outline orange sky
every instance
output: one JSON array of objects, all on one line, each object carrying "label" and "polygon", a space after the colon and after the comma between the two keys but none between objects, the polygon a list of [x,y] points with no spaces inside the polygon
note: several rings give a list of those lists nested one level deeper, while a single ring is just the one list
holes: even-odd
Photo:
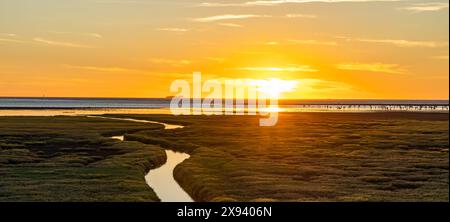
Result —
[{"label": "orange sky", "polygon": [[265,79],[274,78],[298,82],[294,91],[283,94],[282,98],[319,99],[448,99],[449,91],[448,1],[421,1],[339,0],[331,3],[324,0],[278,1],[227,0],[222,1],[206,0],[76,0],[59,1],[53,0],[1,0],[0,5],[0,96],[94,97],[168,97],[171,82],[176,79],[191,79],[193,71],[203,72],[203,79]]}]

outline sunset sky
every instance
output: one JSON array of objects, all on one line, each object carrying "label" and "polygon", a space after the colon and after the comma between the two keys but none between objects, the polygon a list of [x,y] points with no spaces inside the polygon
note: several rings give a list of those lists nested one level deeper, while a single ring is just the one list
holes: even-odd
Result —
[{"label": "sunset sky", "polygon": [[411,1],[407,0],[254,0],[38,0],[0,0],[0,96],[95,97],[168,97],[171,82],[176,79],[191,79],[193,71],[203,72],[203,79],[223,79],[236,78],[257,80],[275,78],[298,83],[293,91],[284,94],[282,98],[317,99],[448,99],[449,91],[449,23],[448,1],[436,0]]}]

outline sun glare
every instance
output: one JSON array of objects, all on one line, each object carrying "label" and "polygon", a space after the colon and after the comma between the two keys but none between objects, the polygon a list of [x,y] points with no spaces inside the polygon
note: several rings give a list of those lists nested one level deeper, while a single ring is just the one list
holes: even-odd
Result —
[{"label": "sun glare", "polygon": [[275,78],[270,78],[272,79],[262,80],[253,80],[251,84],[256,85],[258,91],[263,93],[272,98],[278,98],[280,97],[282,93],[294,91],[297,87],[298,83],[298,81],[292,80],[283,80]]}]

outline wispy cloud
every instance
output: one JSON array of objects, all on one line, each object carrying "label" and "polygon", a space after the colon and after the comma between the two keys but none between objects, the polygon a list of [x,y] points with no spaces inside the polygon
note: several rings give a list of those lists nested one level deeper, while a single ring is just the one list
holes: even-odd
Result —
[{"label": "wispy cloud", "polygon": [[63,42],[45,39],[40,37],[36,37],[30,40],[24,40],[12,38],[0,38],[0,42],[22,43],[31,44],[43,44],[51,46],[65,47],[74,48],[93,48],[93,47],[85,45],[75,43],[67,42]]},{"label": "wispy cloud", "polygon": [[292,4],[313,3],[331,3],[360,2],[391,2],[402,1],[400,0],[262,0],[258,1],[250,1],[238,3],[225,3],[209,2],[205,2],[198,5],[198,6],[203,7],[240,7],[261,6],[272,6],[286,4]]},{"label": "wispy cloud", "polygon": [[104,37],[100,34],[96,33],[86,33],[86,35],[96,38],[102,38]]},{"label": "wispy cloud", "polygon": [[190,30],[183,28],[159,28],[155,30],[158,31],[162,31],[173,32],[177,32],[181,33],[183,32],[187,32]]},{"label": "wispy cloud", "polygon": [[0,36],[15,37],[17,36],[17,34],[11,33],[0,33]]},{"label": "wispy cloud", "polygon": [[8,38],[0,38],[0,42],[5,42],[20,43],[25,43],[26,41],[14,39]]},{"label": "wispy cloud", "polygon": [[280,67],[245,67],[235,68],[235,70],[253,71],[272,72],[318,72],[318,70],[308,65],[294,65],[296,66]]},{"label": "wispy cloud", "polygon": [[309,93],[313,95],[319,95],[322,93],[326,93],[325,96],[329,99],[329,94],[326,94],[329,93],[337,93],[350,92],[355,93],[355,91],[354,87],[346,83],[342,82],[333,81],[320,79],[306,78],[302,79],[297,80],[299,84],[299,89],[305,93]]},{"label": "wispy cloud", "polygon": [[263,44],[268,45],[278,45],[281,43],[274,41],[268,41],[270,42],[266,42]]},{"label": "wispy cloud", "polygon": [[305,18],[314,19],[319,17],[317,15],[309,14],[286,14],[285,17],[290,18]]},{"label": "wispy cloud", "polygon": [[389,39],[385,40],[373,39],[359,39],[359,41],[364,42],[378,43],[391,44],[402,47],[430,47],[432,48],[437,47],[442,45],[442,44],[432,41],[421,41],[401,40],[395,40]]},{"label": "wispy cloud", "polygon": [[342,38],[346,40],[347,41],[353,41],[370,43],[389,44],[394,45],[400,47],[426,47],[430,48],[443,47],[448,46],[448,41],[447,43],[431,41],[416,41],[412,40],[396,39],[376,39],[356,38],[343,37],[339,37],[337,38]]},{"label": "wispy cloud", "polygon": [[63,65],[66,67],[74,69],[79,69],[91,71],[102,72],[111,72],[115,73],[124,72],[143,72],[145,71],[139,70],[126,68],[118,67],[107,67],[89,66],[79,66],[67,65]]},{"label": "wispy cloud", "polygon": [[337,68],[341,70],[360,71],[377,72],[393,74],[402,74],[406,71],[397,64],[393,64],[375,63],[346,63],[344,64],[339,64],[338,63]]},{"label": "wispy cloud", "polygon": [[247,14],[243,14],[237,15],[231,14],[227,14],[225,15],[219,15],[207,17],[199,18],[195,18],[194,21],[201,22],[213,22],[227,20],[233,20],[244,19],[255,18],[272,17],[269,15],[265,15]]},{"label": "wispy cloud", "polygon": [[197,5],[195,6],[202,7],[233,7],[248,6],[250,6],[246,4],[248,3],[227,3],[211,2],[205,2]]},{"label": "wispy cloud", "polygon": [[17,38],[17,34],[9,33],[0,33],[0,42],[4,42],[17,43],[25,43],[28,41],[17,39],[16,36]]},{"label": "wispy cloud", "polygon": [[102,38],[104,37],[100,34],[96,33],[87,33],[79,32],[81,33],[76,32],[72,32],[56,31],[50,31],[48,32],[53,34],[72,35],[77,35],[90,37],[95,38]]},{"label": "wispy cloud", "polygon": [[159,64],[169,65],[174,66],[183,66],[188,65],[194,63],[190,60],[183,59],[181,60],[163,59],[157,58],[153,58],[155,59],[149,59],[148,61],[152,63]]},{"label": "wispy cloud", "polygon": [[75,48],[93,48],[90,46],[88,46],[75,43],[67,42],[62,42],[50,40],[38,37],[34,38],[33,37],[33,41],[40,43],[46,44],[52,46],[66,47]]},{"label": "wispy cloud", "polygon": [[218,25],[224,26],[226,27],[241,28],[243,27],[243,25],[232,23],[219,23]]},{"label": "wispy cloud", "polygon": [[430,2],[426,3],[416,3],[409,6],[400,8],[400,9],[415,12],[427,12],[438,11],[443,10],[449,8],[449,3],[439,2]]},{"label": "wispy cloud", "polygon": [[291,39],[286,40],[289,41],[291,43],[296,44],[313,45],[321,45],[332,46],[336,46],[339,44],[336,42],[332,41],[328,41],[310,40],[303,40]]}]

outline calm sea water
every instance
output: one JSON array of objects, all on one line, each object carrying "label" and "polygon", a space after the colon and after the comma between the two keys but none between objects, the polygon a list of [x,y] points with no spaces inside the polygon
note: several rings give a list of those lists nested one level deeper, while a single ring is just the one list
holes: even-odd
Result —
[{"label": "calm sea water", "polygon": [[[91,114],[114,113],[136,113],[165,114],[170,113],[170,99],[123,99],[101,98],[0,98],[0,115],[25,115],[29,114],[44,115]],[[287,100],[279,102],[278,110],[284,112],[353,112],[400,111],[423,112],[448,112],[449,108],[449,100]]]},{"label": "calm sea water", "polygon": [[88,99],[82,98],[0,98],[0,108],[68,108],[168,108],[170,104],[170,99],[112,99],[104,98],[106,99],[86,98]]}]

